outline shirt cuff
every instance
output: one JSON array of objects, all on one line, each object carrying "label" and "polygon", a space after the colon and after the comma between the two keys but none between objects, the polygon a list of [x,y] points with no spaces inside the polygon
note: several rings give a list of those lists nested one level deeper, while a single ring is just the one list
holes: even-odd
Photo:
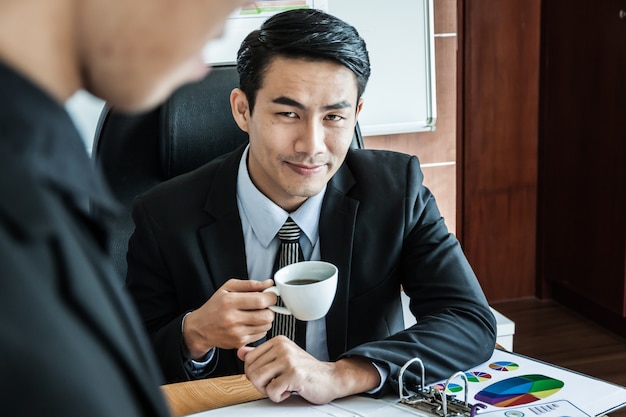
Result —
[{"label": "shirt cuff", "polygon": [[[216,349],[215,347],[211,348],[205,355],[203,359],[199,360],[195,360],[191,358],[188,352],[186,347],[183,341],[183,345],[184,365],[186,370],[192,375],[196,376],[206,373],[208,365],[212,362],[215,355]],[[192,312],[190,311],[183,316],[181,323],[181,334],[182,334],[186,317]]]},{"label": "shirt cuff", "polygon": [[389,375],[389,371],[386,368],[382,367],[376,363],[375,362],[371,362],[374,367],[376,368],[379,373],[380,377],[380,384],[375,388],[371,390],[366,392],[366,394],[375,394],[382,389],[383,386]]},{"label": "shirt cuff", "polygon": [[202,370],[212,361],[215,354],[215,352],[216,348],[214,347],[206,354],[203,360],[197,361],[193,359],[189,358],[188,361],[192,364],[194,368],[198,370]]}]

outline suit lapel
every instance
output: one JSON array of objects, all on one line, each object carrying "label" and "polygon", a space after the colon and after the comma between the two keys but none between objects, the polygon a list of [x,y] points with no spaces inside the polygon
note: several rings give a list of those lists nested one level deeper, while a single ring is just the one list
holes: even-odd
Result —
[{"label": "suit lapel", "polygon": [[238,166],[245,146],[242,146],[226,158],[218,169],[208,187],[210,191],[205,204],[204,209],[211,218],[210,222],[199,230],[200,237],[207,262],[209,274],[215,290],[231,278],[248,279],[245,257],[245,249],[242,226],[237,205],[237,199],[236,195]]},{"label": "suit lapel", "polygon": [[347,350],[348,312],[349,293],[354,236],[356,217],[359,201],[345,195],[355,182],[353,177],[345,162],[340,169],[329,182],[322,208],[319,229],[321,248],[321,259],[337,265],[339,272],[339,276],[336,297],[326,318],[329,356],[331,360],[337,357]]}]

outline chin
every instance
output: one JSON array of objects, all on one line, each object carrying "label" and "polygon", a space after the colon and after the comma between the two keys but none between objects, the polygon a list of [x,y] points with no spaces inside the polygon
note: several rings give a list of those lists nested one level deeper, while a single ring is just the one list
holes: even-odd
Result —
[{"label": "chin", "polygon": [[117,111],[129,114],[140,113],[151,110],[161,104],[167,99],[168,95],[159,95],[151,94],[153,95],[140,97],[133,99],[127,99],[116,101],[109,101],[109,105]]},{"label": "chin", "polygon": [[134,91],[115,101],[111,100],[110,103],[118,110],[128,113],[137,113],[151,110],[165,102],[178,87],[184,84],[184,82],[172,83],[174,82],[163,82],[159,84],[147,89],[144,91]]},{"label": "chin", "polygon": [[321,185],[307,185],[300,187],[299,188],[295,193],[292,193],[293,196],[307,198],[311,197],[320,193],[324,187],[325,183]]}]

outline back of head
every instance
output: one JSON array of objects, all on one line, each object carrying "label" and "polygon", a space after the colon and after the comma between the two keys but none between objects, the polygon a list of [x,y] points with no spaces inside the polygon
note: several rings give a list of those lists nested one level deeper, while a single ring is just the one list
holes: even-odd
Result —
[{"label": "back of head", "polygon": [[237,67],[240,78],[240,88],[247,96],[251,112],[253,108],[257,91],[261,88],[264,73],[272,59],[279,56],[285,58],[334,61],[350,69],[356,76],[358,97],[360,98],[364,91],[370,75],[370,64],[366,45],[355,28],[342,20],[325,12],[314,9],[296,9],[277,14],[265,21],[259,29],[252,32],[243,40],[237,55]]}]

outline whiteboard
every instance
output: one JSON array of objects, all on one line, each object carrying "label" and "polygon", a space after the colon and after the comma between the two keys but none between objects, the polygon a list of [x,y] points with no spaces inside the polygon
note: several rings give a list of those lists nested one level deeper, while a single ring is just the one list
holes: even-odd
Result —
[{"label": "whiteboard", "polygon": [[[434,130],[436,119],[435,65],[434,52],[433,0],[397,0],[392,2],[377,0],[307,0],[311,6],[325,10],[348,22],[356,28],[367,43],[372,69],[370,80],[363,96],[364,106],[359,118],[359,125],[364,136],[414,132]],[[242,18],[233,15],[228,21],[222,38],[209,44],[204,52],[205,61],[213,64],[235,62],[237,51],[241,42],[249,32],[258,28],[267,16]]]}]

